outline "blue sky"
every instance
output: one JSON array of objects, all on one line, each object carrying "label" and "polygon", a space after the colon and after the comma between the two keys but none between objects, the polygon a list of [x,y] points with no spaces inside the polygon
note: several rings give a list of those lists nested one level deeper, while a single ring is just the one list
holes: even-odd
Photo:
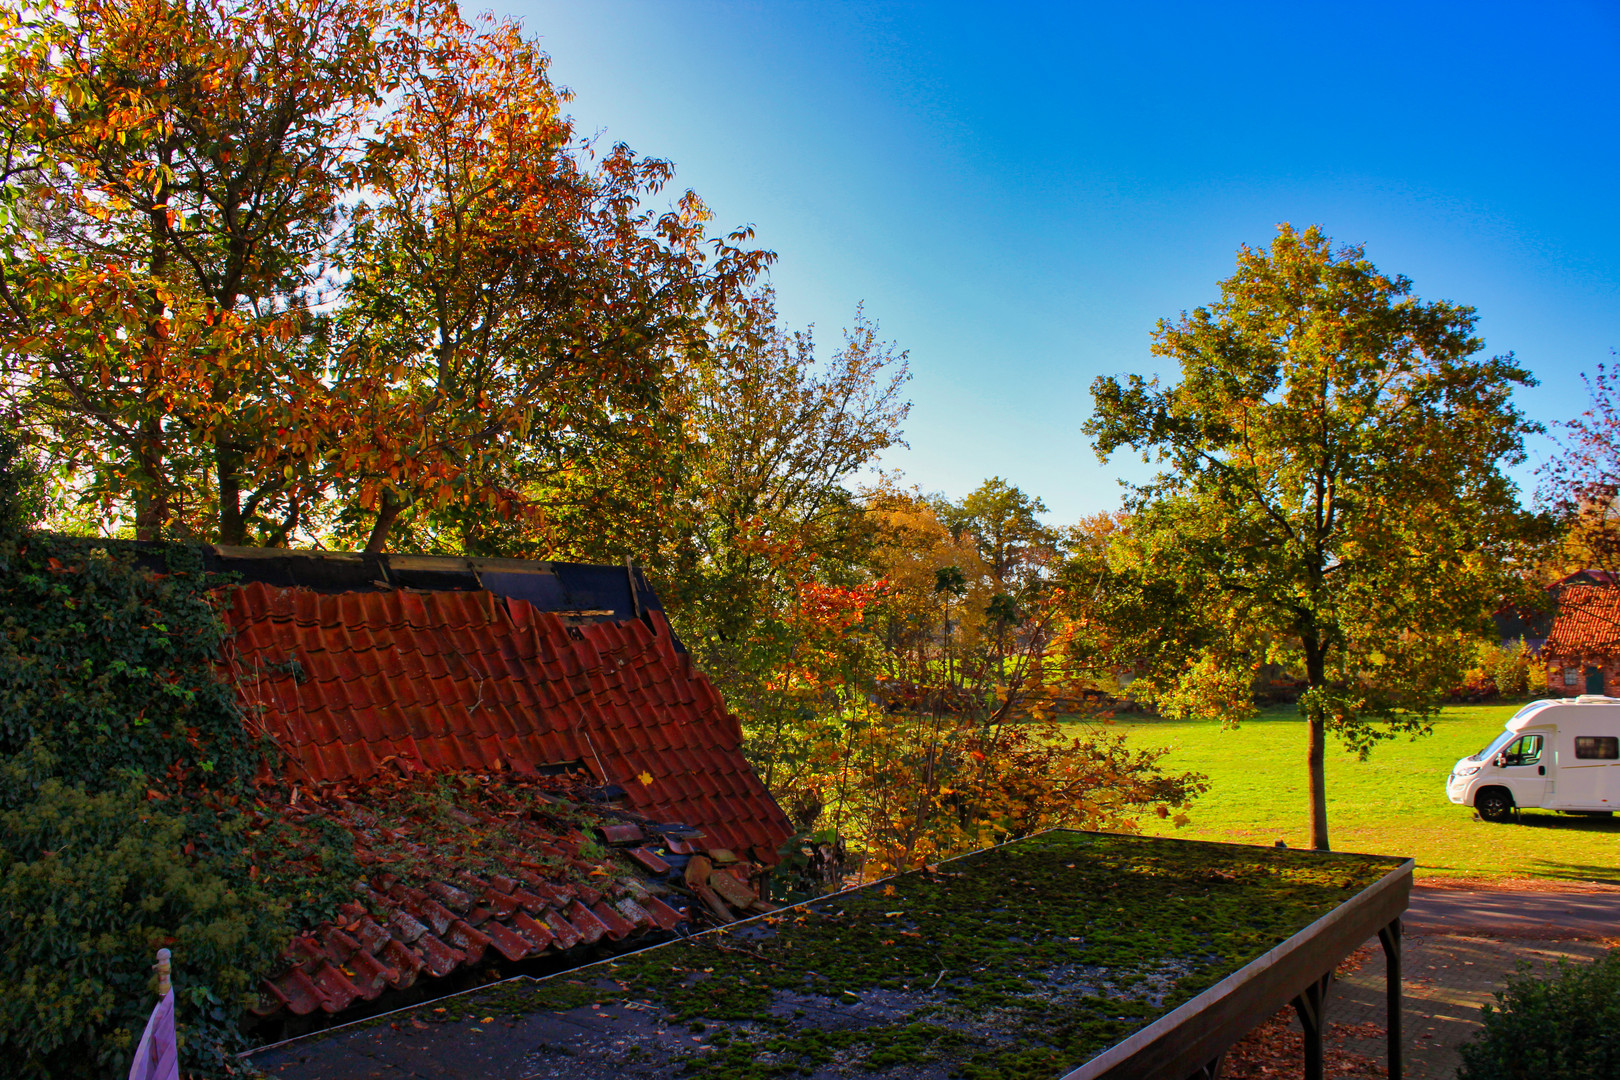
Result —
[{"label": "blue sky", "polygon": [[1489,352],[1514,351],[1542,382],[1518,398],[1524,411],[1549,425],[1585,408],[1581,378],[1620,345],[1620,4],[1456,4],[901,4],[508,0],[497,12],[517,16],[552,56],[554,77],[577,94],[571,110],[582,130],[676,162],[679,187],[697,190],[725,229],[749,222],[780,259],[772,274],[784,316],[833,347],[858,302],[911,357],[909,445],[884,461],[924,488],[958,496],[996,474],[1045,499],[1055,524],[1116,505],[1129,462],[1100,466],[1080,430],[1095,375],[1160,371],[1147,346],[1155,320],[1212,300],[1241,243],[1267,244],[1277,222],[1323,225],[1336,240],[1361,243],[1381,270],[1409,275],[1419,296],[1475,305]]}]

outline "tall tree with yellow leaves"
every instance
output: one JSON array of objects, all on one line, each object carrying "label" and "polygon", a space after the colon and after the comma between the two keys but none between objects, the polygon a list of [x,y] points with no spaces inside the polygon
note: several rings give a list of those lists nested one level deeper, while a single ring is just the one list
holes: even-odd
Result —
[{"label": "tall tree with yellow leaves", "polygon": [[1251,712],[1253,672],[1266,660],[1302,670],[1308,687],[1298,705],[1305,725],[1312,845],[1329,846],[1324,765],[1330,731],[1364,754],[1377,739],[1427,731],[1444,691],[1458,682],[1462,641],[1491,632],[1489,613],[1523,587],[1512,569],[1538,526],[1522,509],[1504,467],[1523,460],[1522,436],[1537,429],[1513,406],[1512,393],[1533,380],[1510,356],[1481,358],[1472,308],[1414,297],[1410,280],[1378,272],[1358,246],[1335,249],[1322,230],[1283,227],[1267,251],[1244,247],[1216,302],[1157,326],[1154,353],[1180,366],[1180,381],[1166,387],[1137,375],[1094,382],[1095,413],[1085,426],[1102,461],[1127,446],[1162,466],[1158,477],[1130,492],[1130,526],[1111,542],[1090,616],[1092,660],[1141,671],[1132,693],[1155,699],[1163,710],[1241,718]]}]

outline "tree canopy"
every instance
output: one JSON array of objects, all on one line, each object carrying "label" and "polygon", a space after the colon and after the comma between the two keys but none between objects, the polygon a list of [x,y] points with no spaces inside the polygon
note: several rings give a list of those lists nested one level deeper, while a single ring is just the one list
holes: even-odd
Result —
[{"label": "tree canopy", "polygon": [[1085,426],[1102,461],[1126,446],[1162,467],[1155,479],[1128,492],[1129,523],[1085,569],[1095,580],[1083,649],[1138,676],[1132,691],[1169,711],[1213,713],[1239,720],[1252,710],[1254,675],[1267,662],[1303,670],[1307,686],[1298,706],[1307,726],[1313,844],[1328,847],[1323,761],[1328,731],[1364,754],[1380,737],[1425,731],[1445,689],[1457,683],[1461,640],[1489,633],[1489,613],[1524,586],[1513,573],[1515,556],[1536,532],[1503,468],[1523,460],[1522,436],[1538,429],[1513,406],[1512,391],[1534,381],[1510,356],[1481,358],[1473,308],[1416,298],[1408,278],[1378,272],[1358,246],[1335,248],[1321,229],[1283,226],[1268,250],[1239,249],[1236,272],[1220,284],[1220,300],[1156,327],[1152,351],[1180,366],[1181,381],[1167,386],[1137,375],[1094,382],[1095,413]]},{"label": "tree canopy", "polygon": [[771,257],[746,245],[748,230],[711,237],[706,207],[689,191],[663,212],[644,206],[673,176],[670,163],[576,138],[543,55],[510,21],[466,22],[451,2],[406,5],[377,0],[69,0],[0,13],[0,127],[9,150],[0,171],[0,354],[16,408],[68,488],[109,513],[132,516],[138,533],[268,545],[327,532],[377,549],[403,521],[476,534],[479,513],[543,523],[549,502],[597,459],[636,454],[655,438],[662,389],[675,365],[707,346],[707,325],[735,303]]},{"label": "tree canopy", "polygon": [[1584,377],[1592,404],[1578,417],[1557,425],[1561,451],[1541,468],[1540,498],[1545,508],[1563,525],[1563,543],[1544,568],[1543,575],[1555,579],[1571,570],[1593,568],[1620,574],[1620,454],[1620,382],[1610,366],[1599,363],[1594,374]]}]

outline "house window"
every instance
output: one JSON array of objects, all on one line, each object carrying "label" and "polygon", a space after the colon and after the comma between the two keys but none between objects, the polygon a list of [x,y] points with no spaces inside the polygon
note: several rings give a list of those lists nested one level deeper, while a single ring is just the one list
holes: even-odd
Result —
[{"label": "house window", "polygon": [[1580,669],[1567,667],[1563,669],[1563,684],[1567,687],[1573,687],[1579,685],[1580,673]]},{"label": "house window", "polygon": [[1576,736],[1575,741],[1575,758],[1580,759],[1594,759],[1615,760],[1620,759],[1620,738],[1610,737]]}]

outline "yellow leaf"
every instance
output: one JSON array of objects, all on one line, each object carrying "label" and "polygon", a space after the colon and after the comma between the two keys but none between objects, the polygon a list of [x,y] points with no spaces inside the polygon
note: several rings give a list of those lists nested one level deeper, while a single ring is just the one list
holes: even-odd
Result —
[{"label": "yellow leaf", "polygon": [[650,773],[644,770],[637,778],[644,786],[650,786],[652,783],[654,778]]}]

